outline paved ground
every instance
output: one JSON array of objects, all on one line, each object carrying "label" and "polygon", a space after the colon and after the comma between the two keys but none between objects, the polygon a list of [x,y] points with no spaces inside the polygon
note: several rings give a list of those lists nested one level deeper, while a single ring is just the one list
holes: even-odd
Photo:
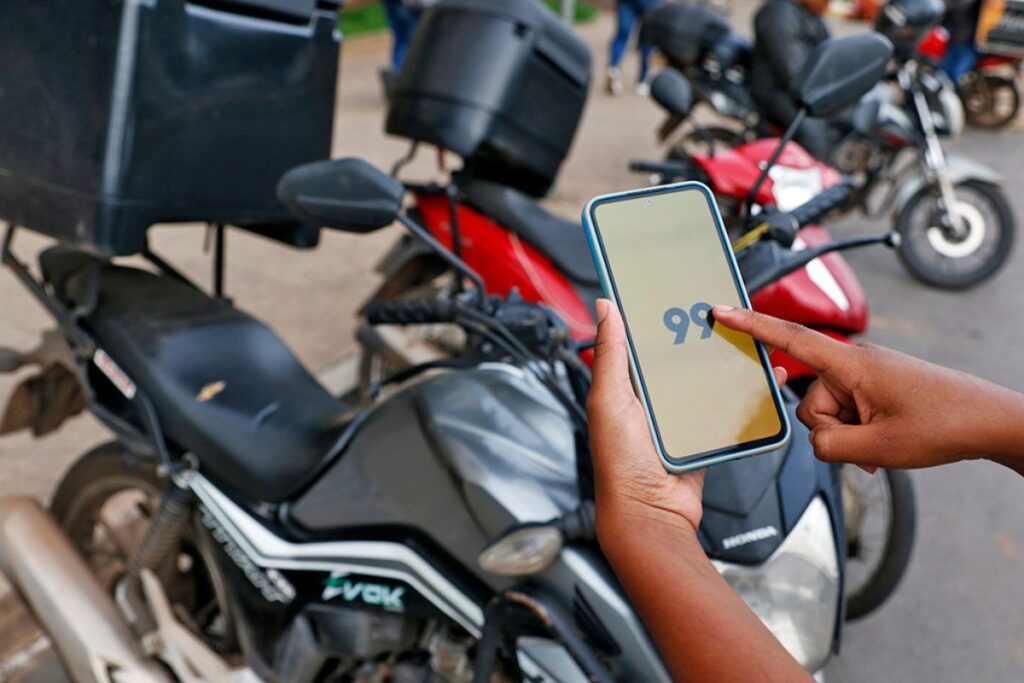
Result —
[{"label": "paved ground", "polygon": [[[971,464],[914,474],[919,498],[919,541],[909,573],[893,599],[877,614],[847,627],[841,655],[828,667],[831,681],[1012,681],[1024,679],[1024,600],[1018,587],[1024,568],[1024,482],[992,465]],[[270,323],[313,371],[334,367],[353,353],[354,310],[373,285],[372,263],[397,234],[394,230],[358,237],[325,233],[321,248],[305,253],[232,232],[227,286],[239,305]],[[1024,250],[1018,250],[1003,273],[988,285],[961,295],[927,290],[907,278],[893,255],[877,249],[849,256],[874,306],[870,339],[1024,389],[1024,367],[1019,350],[1024,342],[1024,299],[1018,293]],[[573,151],[550,203],[566,216],[576,216],[584,201],[595,194],[636,186],[642,181],[625,170],[630,157],[658,157],[652,134],[660,118],[651,104],[633,94],[614,100],[595,91]],[[386,41],[373,37],[348,43],[342,69],[335,154],[360,156],[385,166],[400,155],[405,146],[382,135],[382,110],[375,70],[385,54]],[[45,498],[73,457],[107,437],[90,417],[74,419],[57,434],[36,442],[24,436],[0,438],[0,493],[25,492]],[[38,307],[7,275],[0,278],[0,344],[28,348],[48,323]],[[1020,208],[1019,176],[1024,169],[1024,142],[1018,135],[970,133],[954,145],[957,151],[994,166],[1005,173]],[[158,248],[196,277],[205,279],[209,263],[201,253],[201,228],[158,229]],[[38,636],[14,609],[0,607],[0,655],[32,646]],[[610,27],[607,18],[582,30],[600,56]],[[32,680],[55,681],[53,658],[41,657],[32,668]],[[854,218],[837,227],[838,234],[883,228]],[[425,177],[431,173],[431,156],[425,153],[410,175]],[[735,24],[746,26],[749,8],[737,4]],[[25,238],[19,247],[28,254],[43,241]],[[6,396],[14,381],[0,376],[0,396]],[[12,671],[0,663],[0,682],[12,679]]]}]

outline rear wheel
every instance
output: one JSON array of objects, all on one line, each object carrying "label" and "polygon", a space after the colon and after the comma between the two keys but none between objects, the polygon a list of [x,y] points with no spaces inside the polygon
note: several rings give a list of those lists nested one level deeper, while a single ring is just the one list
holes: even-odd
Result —
[{"label": "rear wheel", "polygon": [[916,506],[912,482],[909,474],[902,470],[879,469],[873,476],[853,465],[842,465],[841,480],[847,548],[846,595],[846,617],[851,620],[860,618],[874,611],[888,599],[903,577],[910,559],[916,528]]},{"label": "rear wheel", "polygon": [[[131,552],[142,539],[158,506],[165,484],[157,475],[154,464],[128,457],[121,444],[110,443],[95,448],[78,459],[59,484],[51,504],[52,513],[104,587],[113,594],[126,573]],[[212,555],[212,547],[197,521],[192,524],[177,549],[155,570],[177,617],[209,646],[222,655],[232,655],[239,651],[233,615],[229,605],[225,583]]]},{"label": "rear wheel", "polygon": [[902,262],[913,276],[926,284],[947,289],[966,289],[977,285],[994,275],[1006,262],[1013,245],[1015,229],[1014,217],[1004,193],[998,186],[977,180],[969,180],[955,185],[955,210],[965,227],[961,234],[945,225],[938,188],[924,187],[914,195],[902,209],[898,217],[896,227],[901,236],[899,251]]},{"label": "rear wheel", "polygon": [[998,129],[1012,122],[1017,116],[1020,106],[1020,94],[1016,79],[1002,75],[969,73],[961,83],[959,90],[968,122],[979,127]]}]

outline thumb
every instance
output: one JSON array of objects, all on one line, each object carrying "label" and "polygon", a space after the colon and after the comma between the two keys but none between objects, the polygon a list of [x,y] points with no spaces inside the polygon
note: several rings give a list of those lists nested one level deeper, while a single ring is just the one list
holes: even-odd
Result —
[{"label": "thumb", "polygon": [[883,450],[887,449],[888,440],[882,433],[883,427],[877,424],[853,425],[839,423],[821,424],[813,429],[810,436],[816,456],[823,461],[848,463],[862,465],[874,465],[878,463]]},{"label": "thumb", "polygon": [[591,393],[600,397],[613,396],[626,391],[628,396],[633,397],[633,390],[629,375],[629,364],[625,328],[617,307],[606,299],[599,299],[596,303],[598,322],[593,370],[592,388]]}]

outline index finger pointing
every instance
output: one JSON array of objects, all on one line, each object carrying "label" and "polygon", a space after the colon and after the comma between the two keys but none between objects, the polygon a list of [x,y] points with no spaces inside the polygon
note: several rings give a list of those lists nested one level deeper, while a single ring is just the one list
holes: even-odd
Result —
[{"label": "index finger pointing", "polygon": [[725,306],[714,306],[713,311],[715,321],[731,329],[747,333],[752,337],[789,355],[820,373],[834,366],[836,356],[844,350],[844,346],[822,334],[795,323],[783,320],[745,309]]}]

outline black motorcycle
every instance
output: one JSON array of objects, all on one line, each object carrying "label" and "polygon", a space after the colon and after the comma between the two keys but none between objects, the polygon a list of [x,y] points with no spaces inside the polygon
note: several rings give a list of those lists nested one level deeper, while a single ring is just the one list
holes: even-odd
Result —
[{"label": "black motorcycle", "polygon": [[[73,364],[66,381],[79,382],[89,409],[116,437],[78,459],[59,484],[49,513],[27,498],[0,502],[0,565],[35,612],[76,680],[105,680],[97,671],[149,680],[338,680],[493,681],[493,676],[544,681],[669,681],[663,664],[596,544],[585,412],[589,374],[565,325],[544,306],[480,295],[480,287],[451,298],[377,303],[365,312],[370,325],[453,324],[470,340],[463,355],[410,367],[380,383],[402,387],[366,410],[329,396],[265,325],[158,266],[158,273],[120,264],[65,246],[50,247],[39,257],[43,281],[36,281],[12,250],[14,229],[9,227],[2,259],[56,317]],[[845,544],[840,469],[815,460],[801,426],[787,448],[708,472],[700,537],[714,564],[809,671],[819,669],[838,645],[842,623]],[[303,166],[282,179],[281,198],[303,219],[328,228],[364,232],[398,221],[466,279],[481,284],[475,274],[400,210],[402,186],[361,161],[341,160]],[[810,252],[774,262],[761,276],[768,282],[819,255]]]}]

